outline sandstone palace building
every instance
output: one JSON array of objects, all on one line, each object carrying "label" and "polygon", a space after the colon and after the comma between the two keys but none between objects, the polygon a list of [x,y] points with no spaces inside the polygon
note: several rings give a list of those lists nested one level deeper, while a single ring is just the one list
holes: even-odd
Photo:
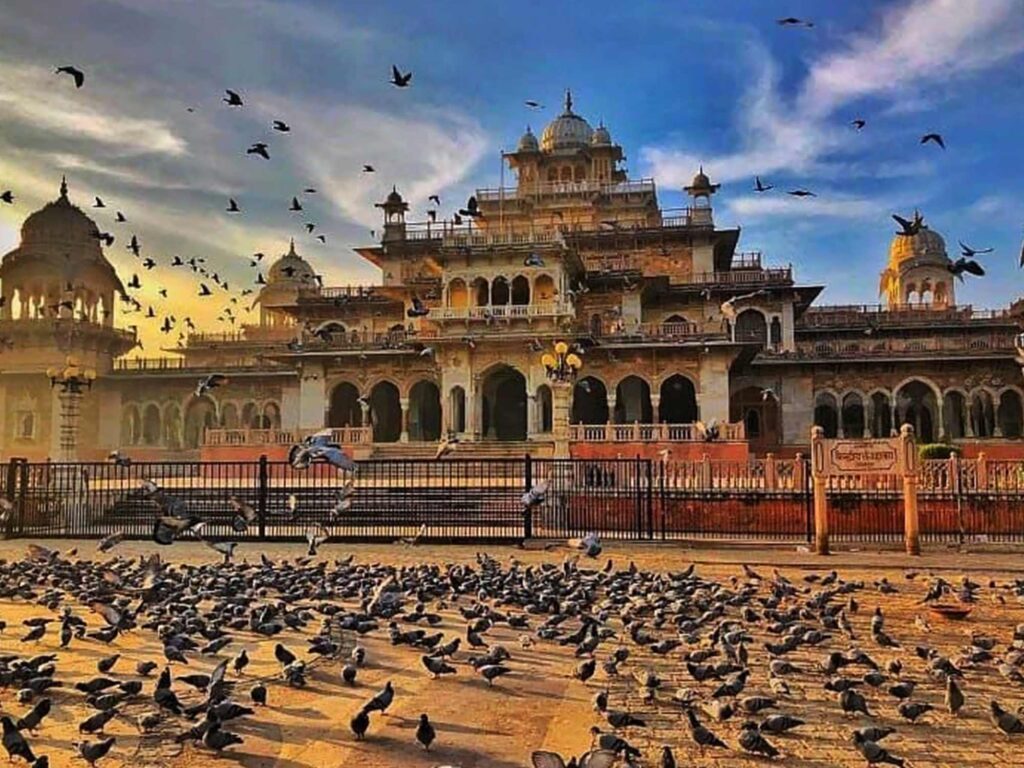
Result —
[{"label": "sandstone palace building", "polygon": [[[701,169],[687,188],[688,208],[661,209],[654,179],[629,179],[622,167],[623,151],[605,126],[592,127],[566,98],[564,111],[537,136],[528,130],[505,159],[516,180],[510,188],[477,190],[479,215],[420,223],[406,221],[408,205],[396,189],[378,204],[384,221],[379,243],[356,249],[382,275],[379,285],[324,287],[294,245],[273,263],[256,295],[260,321],[230,333],[194,332],[159,358],[136,357],[134,332],[114,326],[114,309],[128,289],[105,257],[92,220],[71,201],[68,191],[23,221],[20,245],[4,256],[0,270],[0,452],[3,457],[100,459],[114,447],[137,460],[164,458],[235,458],[281,454],[293,440],[328,426],[358,456],[431,456],[441,435],[454,431],[465,455],[653,456],[668,447],[677,459],[710,454],[738,460],[754,454],[790,454],[805,449],[812,424],[822,425],[829,436],[887,436],[909,421],[922,440],[959,442],[967,453],[1024,457],[1021,356],[1015,344],[1023,316],[1016,308],[980,310],[958,304],[944,238],[926,223],[915,236],[894,235],[887,259],[878,254],[884,291],[878,306],[816,306],[821,286],[801,284],[792,268],[739,249],[740,230],[715,227],[716,185]],[[46,373],[71,357],[97,377],[81,398],[74,456],[61,456],[61,399]],[[552,383],[540,359],[560,340],[575,346],[583,364],[574,383]],[[196,381],[212,371],[227,374],[230,384],[197,398]],[[718,424],[718,440],[707,442],[697,423]]]}]

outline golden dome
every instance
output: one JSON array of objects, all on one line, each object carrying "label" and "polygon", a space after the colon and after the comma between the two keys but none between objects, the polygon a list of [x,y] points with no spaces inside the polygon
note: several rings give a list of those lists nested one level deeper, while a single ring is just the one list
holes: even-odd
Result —
[{"label": "golden dome", "polygon": [[936,232],[931,230],[925,225],[921,225],[920,229],[916,235],[907,235],[899,234],[895,235],[890,245],[888,267],[893,270],[897,270],[904,264],[912,260],[921,263],[932,263],[939,266],[944,266],[949,262],[944,239]]},{"label": "golden dome", "polygon": [[268,284],[284,284],[315,285],[315,272],[308,262],[296,253],[293,239],[290,245],[289,252],[280,257],[270,268],[268,272]]},{"label": "golden dome", "polygon": [[537,152],[539,149],[538,141],[528,125],[526,130],[519,140],[517,150],[519,152]]}]

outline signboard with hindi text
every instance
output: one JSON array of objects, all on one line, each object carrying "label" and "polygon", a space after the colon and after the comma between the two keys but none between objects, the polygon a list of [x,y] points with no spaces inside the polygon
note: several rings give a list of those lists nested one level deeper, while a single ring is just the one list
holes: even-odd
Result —
[{"label": "signboard with hindi text", "polygon": [[814,472],[819,475],[886,474],[898,475],[904,473],[906,460],[900,438],[863,440],[825,439],[814,440],[812,453],[814,462]]}]

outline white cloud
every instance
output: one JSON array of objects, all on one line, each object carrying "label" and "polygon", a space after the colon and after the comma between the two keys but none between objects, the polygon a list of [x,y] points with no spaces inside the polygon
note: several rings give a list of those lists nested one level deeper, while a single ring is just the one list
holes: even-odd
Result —
[{"label": "white cloud", "polygon": [[868,96],[890,100],[889,110],[903,111],[931,103],[926,89],[998,64],[1024,51],[1024,20],[1020,0],[914,0],[909,3],[894,3],[881,20],[881,28],[850,38],[843,47],[811,62],[807,76],[790,99],[780,92],[778,72],[769,52],[752,42],[749,53],[756,76],[740,107],[740,149],[716,156],[654,146],[641,149],[642,160],[660,180],[676,186],[688,183],[700,161],[717,180],[751,179],[756,174],[784,173],[815,176],[839,171],[872,174],[872,167],[846,166],[836,158],[859,147],[844,121],[835,121],[835,113]]}]

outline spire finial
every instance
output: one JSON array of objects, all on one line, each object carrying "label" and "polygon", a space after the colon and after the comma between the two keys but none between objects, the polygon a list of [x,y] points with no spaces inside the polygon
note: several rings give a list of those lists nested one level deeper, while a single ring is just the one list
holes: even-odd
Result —
[{"label": "spire finial", "polygon": [[60,188],[60,196],[63,198],[67,198],[68,188],[66,179],[66,175],[62,175],[62,180]]},{"label": "spire finial", "polygon": [[567,88],[565,98],[565,109],[567,113],[571,113],[573,104],[571,89]]},{"label": "spire finial", "polygon": [[294,237],[290,239],[290,243],[289,256],[295,256],[297,255],[295,249]]}]

